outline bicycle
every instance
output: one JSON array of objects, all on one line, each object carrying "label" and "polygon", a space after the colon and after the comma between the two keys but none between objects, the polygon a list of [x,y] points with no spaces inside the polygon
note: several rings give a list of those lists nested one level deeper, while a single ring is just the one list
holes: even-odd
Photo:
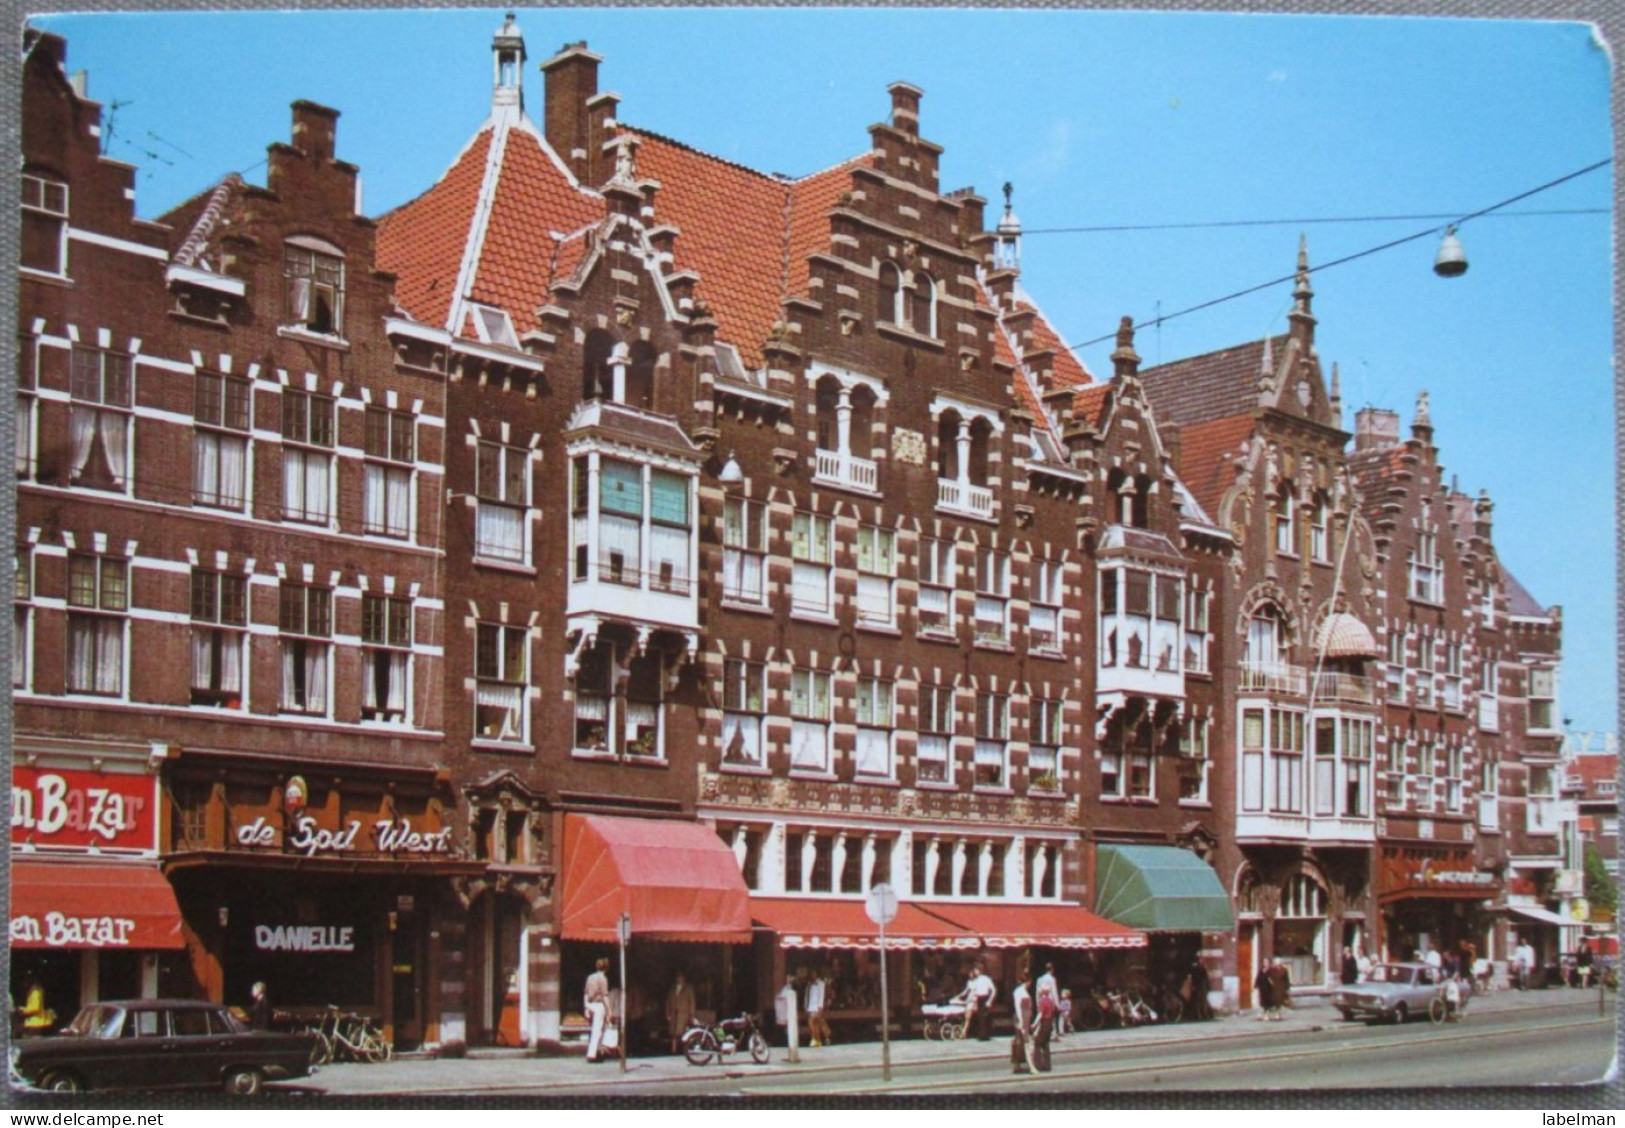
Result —
[{"label": "bicycle", "polygon": [[367,1017],[351,1012],[345,1012],[335,1005],[328,1005],[325,1015],[309,1031],[315,1038],[311,1059],[312,1065],[325,1065],[337,1060],[376,1063],[391,1061],[395,1053],[392,1045]]}]

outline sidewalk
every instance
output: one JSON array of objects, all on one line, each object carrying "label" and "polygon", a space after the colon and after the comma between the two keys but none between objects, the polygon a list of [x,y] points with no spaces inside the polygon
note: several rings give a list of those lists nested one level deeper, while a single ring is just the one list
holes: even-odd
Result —
[{"label": "sidewalk", "polygon": [[[694,1079],[699,1075],[800,1076],[878,1067],[882,1053],[879,1041],[800,1049],[800,1063],[789,1063],[787,1048],[775,1045],[770,1063],[757,1066],[744,1052],[731,1055],[720,1065],[692,1066],[681,1055],[630,1059],[624,1075],[616,1062],[589,1064],[581,1056],[540,1057],[523,1050],[476,1050],[460,1060],[408,1055],[385,1065],[343,1064],[324,1067],[315,1077],[267,1088],[295,1088],[348,1097],[388,1097],[417,1094],[534,1092],[540,1085],[560,1094],[602,1092],[613,1086],[653,1084]],[[1153,1046],[1194,1040],[1240,1039],[1298,1031],[1307,1033],[1342,1023],[1326,998],[1310,996],[1288,1009],[1280,1022],[1260,1022],[1255,1012],[1224,1016],[1208,1022],[1071,1033],[1054,1044],[1054,1054],[1065,1057],[1130,1046]],[[891,1055],[894,1066],[927,1060],[1008,1061],[1009,1037],[1005,1034],[988,1041],[941,1042],[912,1037],[892,1041]],[[1596,992],[1556,988],[1526,992],[1502,991],[1473,998],[1469,1015],[1503,1010],[1596,1005]],[[1618,999],[1610,993],[1605,1004],[1611,1012]]]}]

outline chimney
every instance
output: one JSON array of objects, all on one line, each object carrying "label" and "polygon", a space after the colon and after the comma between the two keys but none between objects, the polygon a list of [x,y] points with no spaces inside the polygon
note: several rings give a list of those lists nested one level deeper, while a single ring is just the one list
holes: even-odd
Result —
[{"label": "chimney", "polygon": [[1398,412],[1370,407],[1366,407],[1356,412],[1355,447],[1357,451],[1397,445],[1399,440],[1400,417]]},{"label": "chimney", "polygon": [[1115,340],[1116,347],[1111,356],[1115,377],[1119,379],[1136,376],[1141,359],[1134,347],[1135,327],[1131,316],[1122,316]]},{"label": "chimney", "polygon": [[920,100],[923,94],[923,90],[904,82],[894,82],[887,88],[892,97],[891,123],[894,128],[913,136],[919,136],[920,114]]},{"label": "chimney", "polygon": [[603,58],[589,51],[585,41],[566,45],[552,58],[540,65],[545,78],[544,133],[550,146],[583,183],[590,183],[589,174],[592,164],[589,104],[596,98],[598,65]]},{"label": "chimney", "polygon": [[333,160],[336,143],[336,123],[339,111],[305,100],[292,103],[292,117],[291,146],[298,152],[307,157],[320,161]]}]

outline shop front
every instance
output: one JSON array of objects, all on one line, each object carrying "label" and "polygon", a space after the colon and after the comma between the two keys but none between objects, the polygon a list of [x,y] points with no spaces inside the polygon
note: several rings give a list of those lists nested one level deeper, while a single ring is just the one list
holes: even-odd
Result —
[{"label": "shop front", "polygon": [[155,997],[184,991],[186,980],[181,917],[173,890],[158,869],[160,785],[146,752],[112,748],[38,753],[19,742],[12,778],[11,807],[10,989],[13,1003],[23,1005],[30,990],[37,986],[59,1025],[70,1020],[81,1005],[102,1000]]},{"label": "shop front", "polygon": [[1495,919],[1492,906],[1502,898],[1502,883],[1495,873],[1478,869],[1471,849],[1434,846],[1386,844],[1380,847],[1377,883],[1380,929],[1378,949],[1387,959],[1405,960],[1430,950],[1464,952],[1469,946],[1474,956],[1490,957],[1492,949]]},{"label": "shop front", "polygon": [[1223,1005],[1224,992],[1211,986],[1222,981],[1222,955],[1236,928],[1230,899],[1215,870],[1190,850],[1166,845],[1101,844],[1097,851],[1096,880],[1096,911],[1103,917],[1148,935],[1145,957],[1145,985],[1156,988],[1183,992],[1185,983],[1200,960],[1210,986],[1207,1006],[1215,1011]]},{"label": "shop front", "polygon": [[[546,935],[533,948],[530,976],[557,975],[555,1007],[528,1018],[525,1040],[579,1041],[585,1036],[584,985],[600,958],[608,960],[614,1014],[624,999],[628,1052],[670,1048],[665,1004],[679,971],[693,988],[696,1008],[703,1015],[728,1015],[750,1010],[761,1013],[772,1001],[758,994],[752,974],[750,898],[734,855],[709,827],[678,820],[570,813],[562,816],[563,865],[556,921],[560,952],[556,964],[540,955],[552,946]],[[622,928],[626,936],[623,979]]]},{"label": "shop front", "polygon": [[401,1050],[440,1039],[444,1011],[461,1009],[440,991],[446,966],[460,965],[462,953],[444,951],[439,939],[464,914],[451,883],[485,868],[460,857],[448,815],[444,780],[431,770],[347,764],[341,776],[330,766],[237,759],[223,769],[218,758],[189,753],[173,767],[170,789],[175,811],[173,844],[163,863],[185,919],[187,948],[199,993],[215,1001],[246,1007],[254,982],[265,982],[274,1009],[293,1025],[315,1020],[331,1005],[369,1016]]}]

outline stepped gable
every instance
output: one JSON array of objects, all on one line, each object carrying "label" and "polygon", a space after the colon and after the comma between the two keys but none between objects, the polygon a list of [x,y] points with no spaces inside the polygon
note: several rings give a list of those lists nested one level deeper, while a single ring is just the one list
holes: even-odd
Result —
[{"label": "stepped gable", "polygon": [[1235,480],[1235,466],[1254,430],[1254,419],[1249,413],[1185,424],[1180,429],[1180,457],[1177,473],[1203,510],[1216,518],[1221,510],[1221,502]]},{"label": "stepped gable", "polygon": [[1081,422],[1086,422],[1091,428],[1099,430],[1112,387],[1111,383],[1086,383],[1076,388],[1072,401],[1074,418]]},{"label": "stepped gable", "polygon": [[[1253,411],[1260,405],[1259,382],[1264,370],[1266,341],[1260,340],[1141,370],[1138,375],[1160,423],[1185,424],[1211,421]],[[1271,355],[1278,361],[1287,352],[1289,337],[1282,335],[1268,340]]]},{"label": "stepped gable", "polygon": [[1036,349],[1048,350],[1053,354],[1052,373],[1053,384],[1057,388],[1091,384],[1093,377],[1086,367],[1064,342],[1040,309],[1029,300],[1021,299],[1017,302],[1018,309],[1029,310],[1033,313],[1031,345]]},{"label": "stepped gable", "polygon": [[380,268],[397,275],[396,301],[415,321],[438,327],[446,325],[495,133],[495,127],[488,125],[477,134],[433,188],[379,218],[377,252]]},{"label": "stepped gable", "polygon": [[809,175],[792,183],[788,235],[790,258],[789,295],[808,294],[810,273],[809,254],[830,251],[829,212],[841,204],[843,198],[852,188],[851,172],[855,167],[868,164],[870,158],[865,154],[820,172]]}]

